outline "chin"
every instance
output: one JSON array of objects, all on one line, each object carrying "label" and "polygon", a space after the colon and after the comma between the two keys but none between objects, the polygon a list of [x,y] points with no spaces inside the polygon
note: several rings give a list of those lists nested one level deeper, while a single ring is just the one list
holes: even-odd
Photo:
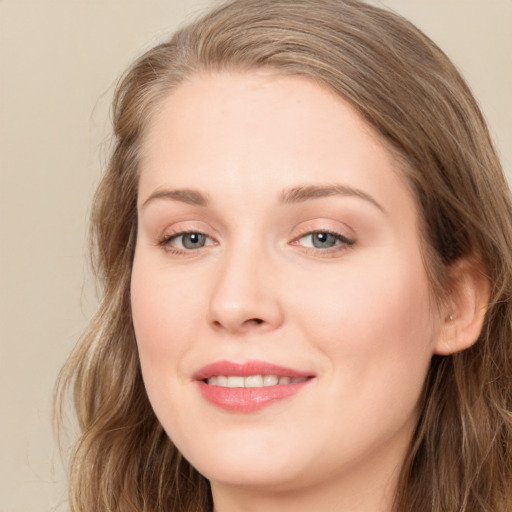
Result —
[{"label": "chin", "polygon": [[282,492],[291,490],[302,487],[302,480],[301,475],[296,472],[290,472],[288,468],[281,467],[281,465],[267,462],[262,463],[252,460],[228,463],[224,460],[220,463],[209,465],[204,465],[204,470],[197,468],[210,482],[224,486],[242,488],[248,490],[254,489],[263,490],[270,492]]},{"label": "chin", "polygon": [[195,468],[210,481],[223,485],[248,488],[263,488],[271,490],[285,490],[293,488],[295,483],[303,479],[300,468],[309,466],[303,461],[297,460],[298,449],[290,448],[279,450],[268,447],[267,443],[257,442],[253,436],[251,442],[242,448],[238,447],[236,442],[226,449],[220,448],[219,443],[212,447],[201,447],[197,444],[193,454],[184,453],[184,455]]}]

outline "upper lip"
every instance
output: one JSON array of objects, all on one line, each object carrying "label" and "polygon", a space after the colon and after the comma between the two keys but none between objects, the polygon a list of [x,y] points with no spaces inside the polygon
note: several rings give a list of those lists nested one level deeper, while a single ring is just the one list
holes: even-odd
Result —
[{"label": "upper lip", "polygon": [[245,377],[255,375],[276,375],[280,377],[285,376],[297,378],[306,377],[313,377],[314,375],[309,372],[305,372],[263,361],[251,360],[244,363],[238,363],[227,361],[218,361],[204,366],[194,373],[193,379],[198,380],[204,380],[214,376],[243,376]]}]

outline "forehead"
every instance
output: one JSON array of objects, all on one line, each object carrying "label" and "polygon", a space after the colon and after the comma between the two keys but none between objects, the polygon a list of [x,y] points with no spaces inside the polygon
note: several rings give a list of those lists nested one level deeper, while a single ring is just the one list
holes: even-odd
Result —
[{"label": "forehead", "polygon": [[141,163],[140,200],[158,187],[197,188],[213,193],[222,187],[222,193],[247,196],[258,192],[263,181],[268,192],[301,184],[329,184],[342,182],[348,186],[367,189],[368,193],[380,195],[380,189],[404,193],[401,173],[393,155],[374,131],[349,104],[329,90],[304,77],[275,75],[266,72],[199,74],[173,90],[160,104],[145,133]]},{"label": "forehead", "polygon": [[[296,151],[300,150],[298,143],[303,138],[317,143],[324,139],[326,143],[335,141],[343,146],[342,133],[350,130],[365,135],[357,140],[367,145],[382,146],[381,139],[350,105],[329,89],[318,84],[308,78],[300,76],[278,75],[265,71],[252,71],[243,73],[230,72],[196,75],[172,90],[161,102],[156,109],[145,132],[143,144],[144,156],[152,158],[155,152],[163,149],[162,145],[175,144],[184,149],[194,146],[195,154],[198,141],[211,143],[221,151],[229,144],[234,151],[233,144],[245,151],[260,145],[272,149],[278,146],[283,149],[290,145]],[[264,153],[260,147],[259,155]]]}]

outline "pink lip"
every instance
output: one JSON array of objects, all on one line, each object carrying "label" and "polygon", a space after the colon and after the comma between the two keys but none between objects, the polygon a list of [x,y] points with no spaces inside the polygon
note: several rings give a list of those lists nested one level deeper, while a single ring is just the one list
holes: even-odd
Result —
[{"label": "pink lip", "polygon": [[[197,371],[193,377],[197,382],[203,398],[214,405],[225,410],[235,412],[252,412],[260,409],[271,403],[294,395],[306,386],[314,377],[311,373],[307,373],[261,361],[251,361],[241,364],[225,361],[220,361],[208,365]],[[219,386],[208,385],[205,381],[211,376],[228,376],[273,375],[295,378],[307,377],[308,379],[302,382],[280,385],[268,386],[257,388],[227,388]]]},{"label": "pink lip", "polygon": [[220,361],[204,366],[193,375],[194,380],[204,380],[211,377],[220,375],[225,376],[236,376],[265,375],[270,375],[287,376],[296,378],[313,376],[312,374],[295,370],[290,368],[276,365],[262,361],[252,360],[242,364],[226,361]]}]

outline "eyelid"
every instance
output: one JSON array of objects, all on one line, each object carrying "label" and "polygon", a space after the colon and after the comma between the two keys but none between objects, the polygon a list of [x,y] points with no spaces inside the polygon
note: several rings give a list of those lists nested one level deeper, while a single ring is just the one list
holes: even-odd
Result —
[{"label": "eyelid", "polygon": [[[214,240],[213,238],[199,231],[195,230],[190,230],[192,231],[182,231],[165,235],[159,242],[159,244],[166,244],[170,242],[171,240],[176,239],[183,236],[191,234],[195,234],[203,236],[207,239],[210,240]],[[215,245],[213,243],[206,243],[205,246]],[[190,251],[190,249],[187,250]]]},{"label": "eyelid", "polygon": [[[207,233],[211,230],[199,228],[195,226],[184,226],[182,227],[178,226],[169,228],[163,231],[163,234],[157,237],[155,244],[156,245],[162,248],[169,253],[179,255],[186,255],[188,256],[193,255],[206,248],[211,246],[218,245],[218,243],[215,237]],[[204,246],[190,249],[172,245],[172,240],[188,234],[198,234],[205,237],[207,241]]]},{"label": "eyelid", "polygon": [[299,237],[299,239],[304,237],[307,236],[311,236],[317,234],[326,234],[334,236],[336,239],[340,241],[349,245],[351,245],[355,243],[354,241],[343,234],[335,231],[327,230],[315,230]]},{"label": "eyelid", "polygon": [[[299,229],[297,234],[290,243],[291,245],[300,247],[302,251],[313,255],[328,256],[336,256],[350,249],[357,243],[357,239],[351,228],[347,226],[345,229],[329,227],[316,222],[314,223],[309,223]],[[335,237],[339,241],[334,246],[325,248],[304,246],[299,242],[306,237],[322,233],[329,234]],[[347,234],[347,230],[352,233],[349,235]]]},{"label": "eyelid", "polygon": [[314,233],[328,233],[342,237],[355,243],[357,239],[355,231],[348,225],[342,222],[333,220],[328,218],[320,218],[310,221],[301,223],[295,230],[296,234],[294,235],[294,239],[297,239],[303,236]]},{"label": "eyelid", "polygon": [[292,243],[302,239],[303,238],[316,234],[327,234],[332,235],[336,238],[343,243],[347,245],[351,245],[355,244],[355,240],[352,239],[341,233],[337,231],[324,229],[320,229],[316,230],[311,230],[307,232],[296,237]]}]

